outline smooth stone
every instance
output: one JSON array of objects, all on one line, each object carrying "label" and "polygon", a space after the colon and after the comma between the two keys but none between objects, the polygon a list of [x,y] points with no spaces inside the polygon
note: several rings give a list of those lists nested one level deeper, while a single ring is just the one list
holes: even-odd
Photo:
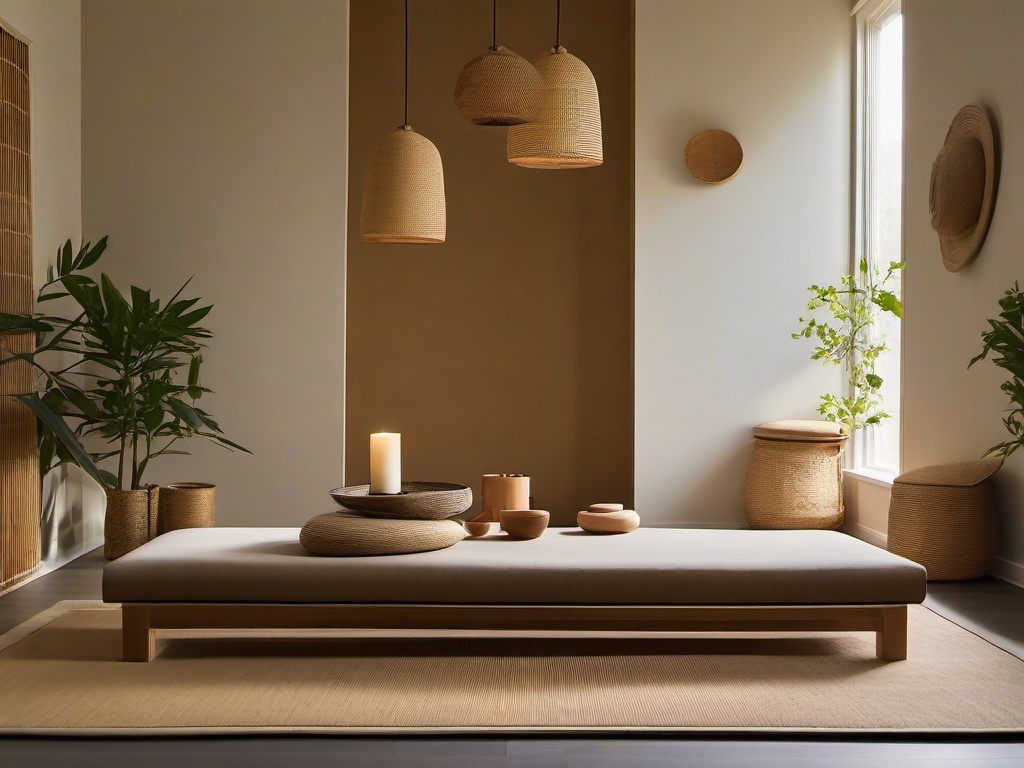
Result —
[{"label": "smooth stone", "polygon": [[598,513],[624,511],[624,505],[620,503],[597,503],[589,506],[588,511],[593,512],[600,512]]},{"label": "smooth stone", "polygon": [[580,511],[577,516],[577,522],[580,528],[591,533],[606,534],[628,533],[639,527],[640,521],[638,514],[632,510],[617,510],[619,511],[600,512]]}]

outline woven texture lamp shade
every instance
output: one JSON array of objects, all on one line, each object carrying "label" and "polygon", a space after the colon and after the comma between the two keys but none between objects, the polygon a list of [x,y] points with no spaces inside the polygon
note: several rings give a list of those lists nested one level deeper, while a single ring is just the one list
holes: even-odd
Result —
[{"label": "woven texture lamp shade", "polygon": [[509,162],[523,167],[542,169],[567,169],[597,166],[603,162],[603,150],[599,99],[596,82],[587,65],[560,46],[543,54],[533,63],[542,78],[544,86],[541,91],[539,112],[536,120],[509,128],[507,143]]},{"label": "woven texture lamp shade", "polygon": [[453,99],[460,116],[475,124],[485,126],[511,126],[528,122],[536,118],[539,110],[539,98],[543,83],[535,67],[525,59],[514,52],[502,46],[497,46],[488,50],[465,65],[459,74]]},{"label": "woven texture lamp shade", "polygon": [[376,146],[370,158],[366,174],[360,223],[361,237],[364,242],[399,243],[443,243],[446,236],[446,210],[442,161],[435,144],[405,125],[386,135]]}]

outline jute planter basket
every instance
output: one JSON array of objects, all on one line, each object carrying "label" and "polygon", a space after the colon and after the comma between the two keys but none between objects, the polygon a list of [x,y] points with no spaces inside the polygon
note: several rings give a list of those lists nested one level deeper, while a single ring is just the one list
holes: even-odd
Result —
[{"label": "jute planter basket", "polygon": [[104,555],[109,560],[116,559],[139,547],[155,537],[158,514],[159,489],[156,485],[138,490],[107,490],[106,495],[106,509],[104,527]]},{"label": "jute planter basket", "polygon": [[923,467],[905,473],[894,480],[889,511],[887,547],[889,551],[919,563],[928,570],[928,580],[962,580],[979,578],[991,572],[996,554],[997,543],[996,498],[992,477],[1002,464],[1002,459],[978,459],[951,462]]},{"label": "jute planter basket", "polygon": [[507,138],[507,155],[509,163],[529,168],[548,169],[567,169],[597,166],[603,162],[603,147],[600,108],[597,85],[592,73],[584,62],[567,52],[564,47],[557,47],[543,54],[534,61],[534,65],[541,77],[544,85],[540,93],[539,111],[536,119],[527,123],[510,127]]},{"label": "jute planter basket", "polygon": [[536,118],[539,110],[539,96],[543,83],[535,67],[516,53],[502,46],[495,46],[466,64],[458,78],[453,100],[461,117],[477,125],[488,126],[511,126],[528,122]]},{"label": "jute planter basket", "polygon": [[754,429],[755,442],[748,470],[745,494],[745,509],[749,525],[756,529],[837,529],[843,524],[844,514],[841,477],[841,457],[848,440],[836,423],[810,420],[785,420],[762,424]]},{"label": "jute planter basket", "polygon": [[212,527],[215,525],[216,498],[216,485],[204,483],[172,483],[161,488],[159,503],[158,532],[162,534],[176,529]]}]

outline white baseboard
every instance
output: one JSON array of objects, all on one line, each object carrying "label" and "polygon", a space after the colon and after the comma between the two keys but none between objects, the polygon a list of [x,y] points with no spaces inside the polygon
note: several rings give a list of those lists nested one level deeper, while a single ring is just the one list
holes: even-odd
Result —
[{"label": "white baseboard", "polygon": [[84,542],[73,549],[57,557],[43,561],[39,567],[28,577],[4,590],[0,591],[0,595],[6,594],[64,566],[68,563],[104,544],[104,535],[100,535]]},{"label": "white baseboard", "polygon": [[847,520],[844,524],[842,530],[850,535],[868,542],[878,547],[883,549],[887,548],[887,534],[881,532],[857,522]]},{"label": "white baseboard", "polygon": [[1024,565],[1009,560],[1001,557],[997,557],[991,575],[1008,582],[1016,586],[1024,588]]},{"label": "white baseboard", "polygon": [[741,523],[733,522],[700,522],[680,521],[678,522],[666,522],[652,523],[642,522],[643,527],[659,528],[724,529],[745,529],[749,527],[745,522]]}]

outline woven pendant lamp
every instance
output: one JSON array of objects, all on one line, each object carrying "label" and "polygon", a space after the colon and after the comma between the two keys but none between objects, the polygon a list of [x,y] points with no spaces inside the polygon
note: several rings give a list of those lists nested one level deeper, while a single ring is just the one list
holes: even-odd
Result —
[{"label": "woven pendant lamp", "polygon": [[536,59],[534,65],[543,80],[538,117],[534,121],[509,128],[507,139],[508,162],[523,167],[541,169],[571,169],[597,166],[603,163],[603,150],[599,99],[596,82],[587,65],[560,45],[560,0],[557,4],[556,42],[553,48]]},{"label": "woven pendant lamp", "polygon": [[427,138],[412,130],[408,120],[408,36],[409,25],[408,0],[405,0],[405,118],[402,125],[381,139],[372,152],[366,172],[360,223],[361,239],[365,242],[390,243],[444,243],[446,235],[446,208],[442,161],[436,146]]},{"label": "woven pendant lamp", "polygon": [[454,101],[459,114],[465,119],[477,125],[488,126],[511,126],[528,122],[536,118],[539,110],[539,97],[543,84],[540,76],[532,64],[514,52],[497,44],[497,0],[492,1],[492,43],[488,50],[465,65],[459,74],[454,95]]}]

